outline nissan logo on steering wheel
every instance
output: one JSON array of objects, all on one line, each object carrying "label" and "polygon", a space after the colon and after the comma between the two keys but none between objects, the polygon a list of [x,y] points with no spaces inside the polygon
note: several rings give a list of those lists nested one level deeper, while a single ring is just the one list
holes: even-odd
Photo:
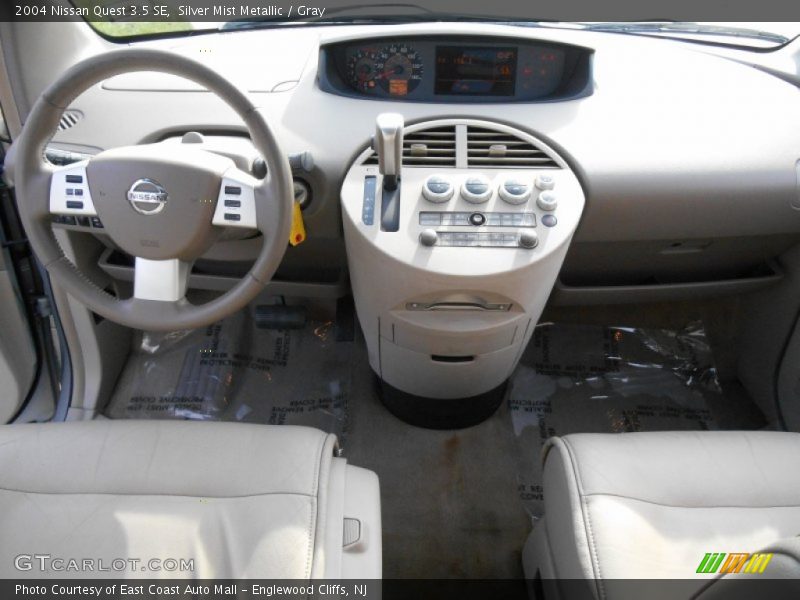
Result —
[{"label": "nissan logo on steering wheel", "polygon": [[127,192],[127,198],[134,210],[139,213],[145,215],[153,215],[157,214],[163,210],[169,197],[164,187],[154,180],[147,178],[136,180]]}]

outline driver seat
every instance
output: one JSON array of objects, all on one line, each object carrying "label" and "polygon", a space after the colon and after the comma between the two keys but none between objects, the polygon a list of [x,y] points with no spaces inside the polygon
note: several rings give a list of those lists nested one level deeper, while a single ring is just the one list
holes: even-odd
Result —
[{"label": "driver seat", "polygon": [[349,465],[344,458],[335,457],[336,437],[311,428],[218,422],[100,420],[51,424],[10,425],[0,427],[0,578],[37,577],[161,577],[283,579],[337,578],[377,579],[381,577],[381,522],[378,478],[373,472]]}]

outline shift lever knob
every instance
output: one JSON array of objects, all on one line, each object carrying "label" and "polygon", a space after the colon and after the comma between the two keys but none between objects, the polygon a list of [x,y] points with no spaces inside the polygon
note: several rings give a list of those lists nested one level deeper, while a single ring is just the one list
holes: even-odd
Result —
[{"label": "shift lever knob", "polygon": [[388,190],[396,189],[402,166],[403,135],[404,125],[403,115],[396,113],[381,113],[376,120],[376,131],[374,141],[374,148],[378,155],[379,161],[379,170],[384,178],[384,188]]}]

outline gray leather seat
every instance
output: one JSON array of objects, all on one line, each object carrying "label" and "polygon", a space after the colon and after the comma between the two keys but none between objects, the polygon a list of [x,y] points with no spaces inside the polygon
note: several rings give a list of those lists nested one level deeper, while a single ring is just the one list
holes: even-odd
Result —
[{"label": "gray leather seat", "polygon": [[[725,558],[714,572],[697,574],[706,553],[753,553],[781,547],[762,575],[769,577],[799,576],[795,541],[780,542],[800,535],[800,433],[740,432],[680,432],[570,435],[550,439],[543,450],[545,517],[537,522],[522,554],[526,578],[583,580],[592,597],[615,597],[613,579],[679,579],[688,584],[687,595],[698,592],[724,568]],[[548,596],[558,596],[551,585]]]},{"label": "gray leather seat", "polygon": [[[177,421],[101,421],[0,427],[0,577],[98,577],[291,578],[377,578],[381,576],[381,529],[378,480],[373,472],[347,465],[345,459],[334,457],[336,437],[314,429],[300,427]],[[95,561],[89,570],[69,570],[69,559]],[[135,568],[113,569],[114,559],[139,559]],[[100,560],[112,571],[99,572]],[[34,553],[50,555],[48,559],[35,558]]]}]

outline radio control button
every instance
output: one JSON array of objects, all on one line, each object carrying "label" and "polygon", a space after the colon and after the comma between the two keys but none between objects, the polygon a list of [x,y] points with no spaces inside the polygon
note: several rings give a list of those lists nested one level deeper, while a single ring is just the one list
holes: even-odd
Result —
[{"label": "radio control button", "polygon": [[431,175],[426,180],[423,186],[423,196],[429,201],[435,203],[443,203],[448,201],[454,195],[454,188],[451,182],[447,179],[439,175]]},{"label": "radio control button", "polygon": [[488,178],[482,175],[476,175],[468,178],[463,184],[461,188],[461,195],[463,199],[471,203],[478,204],[488,201],[492,195],[492,190],[491,183]]},{"label": "radio control button", "polygon": [[486,224],[486,217],[484,214],[475,212],[477,213],[472,213],[469,217],[469,223],[474,226],[481,226]]},{"label": "radio control button", "polygon": [[531,249],[535,248],[538,244],[538,235],[533,231],[522,231],[519,235],[518,239],[518,243],[521,248],[527,249]]},{"label": "radio control button", "polygon": [[424,229],[420,234],[419,239],[421,244],[429,247],[433,246],[437,243],[438,239],[438,235],[436,231],[432,229]]},{"label": "radio control button", "polygon": [[547,214],[542,216],[541,220],[542,224],[546,227],[554,227],[557,223],[557,219],[555,215],[551,214]]},{"label": "radio control button", "polygon": [[528,201],[532,192],[531,187],[527,182],[517,179],[508,179],[503,182],[499,188],[499,194],[502,199],[509,204],[516,205],[522,204]]}]

